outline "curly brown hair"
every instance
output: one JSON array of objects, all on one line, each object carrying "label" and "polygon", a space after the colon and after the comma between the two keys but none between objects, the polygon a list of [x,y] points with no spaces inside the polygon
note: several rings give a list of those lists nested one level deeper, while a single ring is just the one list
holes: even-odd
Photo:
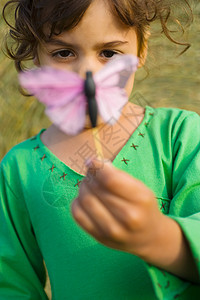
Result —
[{"label": "curly brown hair", "polygon": [[[77,25],[90,5],[93,0],[11,0],[6,3],[3,9],[3,18],[10,28],[8,37],[15,41],[10,46],[7,37],[6,42],[6,51],[9,57],[13,59],[17,70],[20,71],[23,69],[22,61],[33,60],[37,52],[37,47],[40,42],[47,41],[53,35],[59,35],[62,31],[71,29]],[[178,2],[183,8],[183,3],[191,13],[187,13],[188,19],[192,20],[192,13],[190,5],[187,0],[181,0],[177,1],[169,0],[108,0],[114,14],[126,25],[130,27],[134,27],[137,33],[138,43],[138,57],[141,57],[146,47],[150,25],[154,20],[160,20],[162,31],[170,41],[185,47],[181,54],[189,48],[190,44],[177,41],[171,35],[172,31],[169,30],[168,23],[172,14],[173,8]],[[11,15],[14,13],[14,25],[11,25],[5,13],[10,6],[12,8]],[[50,33],[48,36],[44,34],[44,27],[47,23],[50,28]],[[179,27],[183,30],[181,23],[177,19],[173,18],[174,21],[179,24]],[[12,7],[14,4],[14,10]],[[10,17],[10,13],[7,15]]]}]

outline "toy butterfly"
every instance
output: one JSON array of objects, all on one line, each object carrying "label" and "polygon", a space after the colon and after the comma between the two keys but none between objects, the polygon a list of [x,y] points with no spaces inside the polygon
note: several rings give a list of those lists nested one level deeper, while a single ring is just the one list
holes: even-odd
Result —
[{"label": "toy butterfly", "polygon": [[[87,79],[85,80],[76,73],[47,67],[38,68],[20,73],[19,78],[21,86],[32,94],[41,102],[46,105],[46,114],[54,124],[67,134],[74,135],[80,132],[84,127],[86,115],[86,111],[89,105],[90,120],[93,118],[93,128],[95,125],[95,116],[91,116],[98,111],[102,119],[107,123],[112,125],[119,119],[123,106],[127,103],[128,98],[124,89],[129,78],[136,70],[138,65],[138,58],[131,55],[119,55],[108,63],[99,71],[92,76],[92,72],[87,72]],[[92,107],[89,101],[87,104],[88,98],[93,98]],[[97,109],[95,113],[95,101],[97,104]]]}]

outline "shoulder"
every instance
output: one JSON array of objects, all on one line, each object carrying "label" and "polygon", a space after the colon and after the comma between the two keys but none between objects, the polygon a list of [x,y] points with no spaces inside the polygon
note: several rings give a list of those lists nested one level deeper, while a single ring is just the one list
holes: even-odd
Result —
[{"label": "shoulder", "polygon": [[199,121],[199,115],[195,112],[182,109],[176,108],[171,108],[161,107],[157,108],[147,107],[150,111],[154,112],[155,116],[157,116],[158,120],[166,119],[167,118],[168,120],[171,119],[175,121],[179,120],[181,121],[188,118],[194,118]]},{"label": "shoulder", "polygon": [[6,155],[3,158],[0,165],[2,166],[0,167],[5,169],[3,170],[9,169],[12,167],[19,168],[19,164],[23,169],[23,164],[28,161],[33,159],[34,144],[33,141],[36,140],[37,135],[35,136],[30,138],[16,145],[8,151]]},{"label": "shoulder", "polygon": [[189,152],[195,149],[199,149],[200,139],[200,116],[195,112],[174,108],[153,108],[149,107],[148,109],[153,115],[150,124],[150,128],[149,135],[154,139],[158,141],[163,145],[173,147],[173,149],[185,148]]},{"label": "shoulder", "polygon": [[152,121],[152,125],[158,129],[159,128],[163,130],[165,128],[173,132],[182,128],[182,130],[185,125],[189,126],[193,126],[191,127],[197,126],[199,129],[200,123],[200,116],[195,112],[182,109],[174,108],[166,108],[162,107],[158,108],[147,107],[147,111],[151,114],[153,115]]}]

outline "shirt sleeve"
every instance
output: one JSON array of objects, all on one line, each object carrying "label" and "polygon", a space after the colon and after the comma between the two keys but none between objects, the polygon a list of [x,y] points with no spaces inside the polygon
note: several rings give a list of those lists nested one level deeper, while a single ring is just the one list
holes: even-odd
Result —
[{"label": "shirt sleeve", "polygon": [[[194,113],[188,113],[188,116],[177,122],[174,126],[172,134],[173,167],[172,178],[172,193],[173,197],[171,201],[168,216],[174,219],[180,226],[187,240],[200,275],[200,248],[199,244],[200,238],[200,159],[200,116]],[[154,288],[158,299],[196,299],[200,294],[200,286],[191,283],[181,279],[169,273],[152,266],[148,265],[148,270],[153,282]]]},{"label": "shirt sleeve", "polygon": [[6,176],[1,164],[0,169],[0,300],[12,300],[10,299],[23,300],[29,299],[39,300],[48,299],[44,289],[46,278],[46,274],[41,253],[37,244],[26,207],[22,199],[19,199],[11,188],[6,180]]}]

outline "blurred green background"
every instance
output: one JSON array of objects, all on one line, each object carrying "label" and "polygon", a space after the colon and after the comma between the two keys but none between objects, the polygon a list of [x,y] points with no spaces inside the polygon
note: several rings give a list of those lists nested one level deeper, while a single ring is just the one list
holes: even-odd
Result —
[{"label": "blurred green background", "polygon": [[[164,106],[177,107],[195,111],[200,114],[200,32],[200,5],[199,1],[190,1],[192,6],[194,17],[194,22],[187,28],[184,36],[174,34],[174,36],[181,41],[189,42],[191,46],[189,50],[178,58],[178,54],[183,50],[183,46],[177,46],[168,40],[165,36],[160,34],[161,29],[159,24],[153,24],[151,37],[149,41],[149,50],[146,64],[150,74],[145,78],[147,74],[144,69],[139,70],[136,76],[136,80],[133,93],[133,101],[144,106],[149,105],[156,107]],[[0,151],[0,160],[11,147],[20,142],[39,132],[40,128],[45,128],[49,126],[50,122],[44,114],[44,107],[40,104],[32,97],[25,97],[21,95],[18,89],[18,84],[17,73],[15,70],[13,62],[6,58],[1,49],[0,56]],[[0,34],[1,44],[3,44],[3,38],[7,30],[1,15],[0,16]],[[0,7],[1,12],[5,1],[1,0]],[[176,29],[172,26],[172,30]]]}]

